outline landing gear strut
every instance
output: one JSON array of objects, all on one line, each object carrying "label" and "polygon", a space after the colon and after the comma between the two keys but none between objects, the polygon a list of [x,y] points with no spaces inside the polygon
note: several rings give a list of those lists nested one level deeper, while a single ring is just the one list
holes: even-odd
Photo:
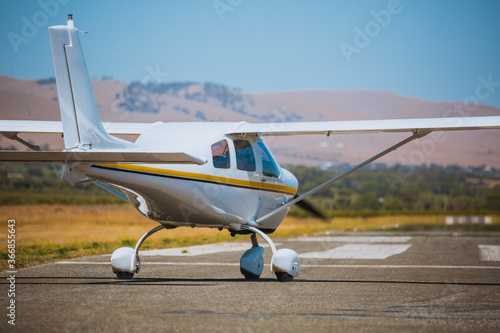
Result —
[{"label": "landing gear strut", "polygon": [[254,227],[243,225],[242,228],[249,230],[255,233],[251,236],[253,247],[244,253],[240,260],[240,270],[246,279],[257,279],[261,273],[264,266],[259,264],[263,261],[263,248],[258,245],[255,235],[256,233],[263,237],[270,246],[273,254],[271,262],[271,271],[275,273],[279,282],[288,282],[290,281],[299,274],[300,264],[298,254],[294,251],[290,249],[284,249],[276,250],[275,244],[273,242],[264,232]]},{"label": "landing gear strut", "polygon": [[140,238],[136,245],[134,249],[129,247],[123,247],[118,249],[114,251],[111,257],[111,264],[113,272],[115,273],[118,279],[132,279],[135,273],[139,273],[140,269],[140,258],[138,254],[140,247],[145,240],[147,238],[158,231],[163,229],[166,227],[164,225],[160,225],[149,231]]}]

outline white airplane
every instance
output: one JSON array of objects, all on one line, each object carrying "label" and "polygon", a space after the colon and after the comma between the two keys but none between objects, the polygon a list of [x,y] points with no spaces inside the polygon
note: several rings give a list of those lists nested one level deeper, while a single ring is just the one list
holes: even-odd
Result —
[{"label": "white airplane", "polygon": [[[361,121],[274,123],[221,122],[187,123],[102,123],[96,105],[79,38],[79,34],[70,15],[66,26],[53,26],[49,28],[62,122],[46,121],[0,121],[0,133],[27,146],[32,151],[0,151],[0,162],[42,162],[63,164],[62,179],[71,185],[87,182],[94,182],[128,201],[147,218],[157,221],[159,225],[142,236],[134,248],[118,248],[111,256],[112,271],[120,278],[132,278],[140,269],[139,248],[145,239],[159,230],[181,227],[194,227],[226,229],[232,234],[251,234],[252,246],[240,259],[240,270],[246,279],[258,279],[263,270],[263,248],[258,245],[255,234],[262,236],[269,244],[272,251],[271,269],[280,281],[290,281],[299,274],[300,262],[296,252],[289,249],[277,249],[267,234],[272,233],[281,223],[291,206],[347,175],[411,141],[435,131],[486,129],[500,129],[500,116]],[[381,132],[409,132],[407,138],[345,172],[302,195],[297,194],[298,182],[294,175],[279,166],[262,140],[263,136],[274,136],[316,134],[329,136],[340,133],[377,133]],[[63,133],[66,150],[62,151],[44,151],[20,138],[18,133]],[[135,142],[129,142],[112,135],[139,135]]]}]

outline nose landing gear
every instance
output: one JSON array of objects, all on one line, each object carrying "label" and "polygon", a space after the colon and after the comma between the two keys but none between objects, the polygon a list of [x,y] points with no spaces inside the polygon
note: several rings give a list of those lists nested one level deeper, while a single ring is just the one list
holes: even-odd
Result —
[{"label": "nose landing gear", "polygon": [[255,233],[251,235],[252,243],[252,248],[246,251],[240,259],[240,270],[246,279],[258,279],[263,269],[264,268],[258,265],[263,261],[263,248],[258,245],[255,235],[256,233],[263,237],[272,249],[273,255],[271,262],[271,271],[274,272],[279,282],[287,282],[292,281],[294,277],[298,276],[300,268],[300,263],[298,255],[296,252],[290,249],[284,249],[276,250],[275,244],[273,242],[264,232],[254,227],[243,225],[242,228],[249,230]]}]

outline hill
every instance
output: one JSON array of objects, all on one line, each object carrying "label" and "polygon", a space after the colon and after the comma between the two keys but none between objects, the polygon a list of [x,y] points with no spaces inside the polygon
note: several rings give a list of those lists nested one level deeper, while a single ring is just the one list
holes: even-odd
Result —
[{"label": "hill", "polygon": [[[380,91],[297,91],[266,93],[248,93],[211,83],[184,82],[155,84],[129,83],[109,79],[91,80],[102,121],[139,122],[220,121],[276,122],[293,121],[321,121],[459,116],[464,113],[474,116],[500,115],[500,109],[480,104],[472,113],[468,105],[450,102],[431,102]],[[430,164],[472,166],[485,165],[500,167],[500,131],[492,130],[477,131],[433,134],[398,150],[379,161],[384,163],[411,165]],[[333,165],[343,163],[356,163],[361,161],[403,138],[404,134],[359,135],[309,136],[264,138],[280,163],[315,165]],[[0,75],[0,119],[60,120],[56,86],[54,79],[40,80],[21,80]],[[54,149],[64,148],[60,136],[34,135],[23,137],[47,148]],[[9,140],[0,137],[0,146],[8,147],[14,144]]]}]

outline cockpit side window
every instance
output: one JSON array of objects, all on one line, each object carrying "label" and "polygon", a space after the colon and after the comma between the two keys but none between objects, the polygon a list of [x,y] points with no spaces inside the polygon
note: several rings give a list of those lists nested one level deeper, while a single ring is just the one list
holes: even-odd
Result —
[{"label": "cockpit side window", "polygon": [[279,176],[279,168],[269,151],[265,145],[262,141],[257,141],[260,153],[262,160],[262,172],[264,176],[278,178]]},{"label": "cockpit side window", "polygon": [[213,164],[215,168],[230,168],[230,159],[229,146],[226,140],[221,140],[211,145]]},{"label": "cockpit side window", "polygon": [[255,172],[256,170],[256,163],[254,154],[252,146],[249,141],[243,140],[234,140],[235,150],[236,155],[237,167],[240,170]]}]

